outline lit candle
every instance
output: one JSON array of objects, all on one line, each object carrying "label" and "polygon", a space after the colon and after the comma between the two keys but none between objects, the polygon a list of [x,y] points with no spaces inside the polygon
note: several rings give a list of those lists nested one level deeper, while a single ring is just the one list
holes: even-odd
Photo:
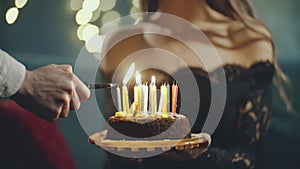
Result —
[{"label": "lit candle", "polygon": [[136,102],[137,104],[138,100],[138,87],[136,84],[134,87],[134,102]]},{"label": "lit candle", "polygon": [[163,97],[164,95],[163,100],[163,106],[162,117],[164,118],[168,117],[167,111],[168,109],[167,108],[168,102],[167,104],[168,100],[167,95],[168,97],[168,91],[166,85],[163,85],[164,90],[163,91]]},{"label": "lit candle", "polygon": [[164,89],[162,84],[160,87],[160,98],[158,110],[159,113],[162,113],[163,103],[163,98],[164,100],[163,94],[164,96]]},{"label": "lit candle", "polygon": [[137,108],[137,110],[140,114],[141,110],[141,89],[142,88],[138,87],[137,91],[138,95],[137,93],[138,97]]},{"label": "lit candle", "polygon": [[128,90],[126,85],[124,83],[122,89],[122,93],[123,101],[122,99],[123,105],[123,111],[125,114],[129,113],[129,109],[128,96]]},{"label": "lit candle", "polygon": [[144,96],[143,85],[141,84],[139,85],[140,91],[140,101],[139,99],[140,107],[140,112],[142,112],[144,106],[143,102],[144,104]]},{"label": "lit candle", "polygon": [[144,85],[143,86],[143,104],[144,104],[143,108],[143,112],[146,113],[147,113],[148,109],[148,85],[146,84]]},{"label": "lit candle", "polygon": [[172,87],[172,114],[175,115],[176,113],[177,104],[178,90],[178,85],[173,84]]},{"label": "lit candle", "polygon": [[137,109],[138,115],[142,115],[140,114],[142,111],[142,91],[141,78],[140,74],[137,70],[136,75],[136,92],[135,96],[137,97],[136,99],[137,105]]},{"label": "lit candle", "polygon": [[122,111],[121,102],[121,94],[119,86],[116,88],[117,96],[117,103],[118,111],[121,112]]},{"label": "lit candle", "polygon": [[149,96],[148,101],[149,99],[149,103],[148,107],[149,107],[148,111],[151,112],[152,112],[152,87],[150,83],[149,87],[148,91],[149,89]]},{"label": "lit candle", "polygon": [[151,90],[151,96],[150,100],[151,104],[150,103],[152,114],[151,112],[151,116],[155,117],[156,116],[157,108],[157,99],[156,86],[155,82],[156,80],[155,76],[152,76],[151,81],[151,86],[150,84]]},{"label": "lit candle", "polygon": [[134,73],[135,67],[135,63],[132,63],[127,72],[125,75],[125,76],[123,80],[122,95],[123,111],[126,116],[128,112],[129,114],[129,106],[128,91],[127,86],[126,86],[128,82],[131,78]]}]

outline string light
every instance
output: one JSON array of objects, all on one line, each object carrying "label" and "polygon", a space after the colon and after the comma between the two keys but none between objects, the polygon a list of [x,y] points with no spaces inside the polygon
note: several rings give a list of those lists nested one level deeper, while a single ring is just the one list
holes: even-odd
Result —
[{"label": "string light", "polygon": [[135,8],[139,8],[140,6],[140,1],[138,0],[132,0],[131,4],[132,2],[132,4]]},{"label": "string light", "polygon": [[18,8],[14,7],[12,7],[6,12],[6,16],[5,17],[8,24],[12,24],[17,20],[19,13],[19,12]]},{"label": "string light", "polygon": [[131,3],[133,5],[130,9],[129,13],[131,18],[137,21],[134,23],[137,24],[140,20],[141,18],[139,17],[141,16],[136,14],[140,13],[140,9],[141,3],[140,5],[140,0],[132,0]]},{"label": "string light", "polygon": [[[84,41],[87,51],[94,54],[95,56],[102,52],[102,47],[105,36],[98,34],[100,30],[96,23],[92,23],[97,21],[97,20],[101,15],[101,25],[104,25],[121,17],[120,13],[112,9],[116,6],[117,0],[71,0],[71,9],[77,11],[75,18],[76,22],[79,26],[77,30],[77,36],[79,40]],[[139,0],[132,0],[131,3],[133,6],[128,13],[135,14],[139,12],[140,5]],[[132,19],[138,20],[138,15],[134,15],[137,16]]]},{"label": "string light", "polygon": [[15,6],[20,9],[21,8],[23,8],[25,6],[28,1],[29,0],[15,0]]},{"label": "string light", "polygon": [[70,6],[71,10],[75,11],[80,10],[82,6],[83,0],[70,0]]},{"label": "string light", "polygon": [[80,25],[77,30],[77,36],[79,40],[84,40],[83,37],[83,31],[85,27],[89,25],[90,24],[86,24],[84,25]]},{"label": "string light", "polygon": [[[101,53],[101,48],[98,47],[102,45],[104,39],[104,35],[99,35],[99,27],[91,23],[96,21],[100,16],[103,12],[102,20],[102,24],[106,24],[121,17],[119,12],[112,10],[116,5],[117,1],[115,0],[70,0],[70,6],[71,10],[76,11],[75,20],[79,26],[77,30],[77,35],[78,39],[85,42],[89,52],[96,52]],[[5,17],[7,24],[11,24],[15,23],[18,18],[19,14],[19,9],[23,8],[28,2],[28,0],[15,0],[15,7],[12,7],[7,10]],[[130,14],[134,14],[138,13],[140,5],[139,0],[132,0],[131,2],[133,6],[130,10]],[[91,42],[88,41],[92,38]],[[132,19],[138,19],[137,17]],[[99,45],[94,45],[98,43]]]},{"label": "string light", "polygon": [[93,22],[97,20],[100,16],[101,12],[100,8],[99,8],[97,9],[93,12],[92,20],[91,18],[90,22]]},{"label": "string light", "polygon": [[96,10],[99,6],[100,4],[100,0],[84,0],[83,5],[82,3],[82,8],[86,10],[87,11],[92,12]]},{"label": "string light", "polygon": [[81,25],[86,24],[91,20],[92,16],[92,12],[84,10],[85,9],[82,9],[78,11],[76,15],[76,19],[75,17],[77,24]]},{"label": "string light", "polygon": [[120,18],[121,17],[119,13],[117,11],[111,10],[113,11],[106,12],[102,17],[102,24],[104,25],[112,21]]},{"label": "string light", "polygon": [[130,17],[134,19],[138,19],[138,15],[135,14],[139,13],[139,9],[133,6],[130,10],[129,13],[130,13]]},{"label": "string light", "polygon": [[95,52],[101,53],[103,43],[104,39],[104,36],[95,35],[87,41],[85,45],[86,48],[88,52],[92,53],[96,53]]},{"label": "string light", "polygon": [[101,0],[100,9],[103,11],[108,11],[114,8],[116,4],[116,0]]},{"label": "string light", "polygon": [[99,28],[95,25],[89,24],[85,27],[84,28],[82,32],[82,37],[85,42],[89,41],[91,37],[92,38],[94,35],[98,35],[99,33]]},{"label": "string light", "polygon": [[26,4],[27,4],[28,0],[15,0],[15,7],[12,7],[7,10],[5,17],[7,23],[10,24],[14,24],[16,21],[19,15],[19,9],[23,8]]}]

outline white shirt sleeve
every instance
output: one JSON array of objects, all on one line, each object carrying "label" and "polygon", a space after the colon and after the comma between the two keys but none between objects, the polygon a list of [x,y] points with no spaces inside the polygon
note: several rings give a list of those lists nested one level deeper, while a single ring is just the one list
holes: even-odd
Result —
[{"label": "white shirt sleeve", "polygon": [[0,98],[7,98],[13,95],[18,91],[22,84],[25,78],[26,73],[26,69],[24,65],[17,61],[8,54],[0,49]]}]

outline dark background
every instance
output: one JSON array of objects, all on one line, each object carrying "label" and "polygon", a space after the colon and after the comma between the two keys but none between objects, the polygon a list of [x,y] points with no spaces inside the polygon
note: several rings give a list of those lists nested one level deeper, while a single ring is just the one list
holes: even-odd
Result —
[{"label": "dark background", "polygon": [[[15,4],[13,0],[0,0],[0,48],[6,51],[23,63],[30,69],[51,63],[67,63],[74,65],[76,58],[84,44],[83,42],[78,40],[76,33],[78,25],[75,22],[75,12],[70,9],[70,0],[53,0],[49,1],[41,0],[30,0],[25,7],[20,10],[20,15],[17,21],[12,25],[8,25],[5,20],[5,11]],[[286,168],[293,169],[300,168],[300,165],[298,161],[300,152],[300,135],[298,130],[300,129],[299,110],[300,91],[298,88],[300,85],[298,78],[300,74],[300,55],[298,50],[300,45],[300,25],[298,16],[300,1],[290,0],[256,0],[254,4],[257,8],[257,13],[269,27],[273,34],[276,47],[276,51],[279,64],[283,70],[292,79],[294,98],[294,104],[297,116],[288,114],[274,87],[272,122],[265,143],[265,157],[264,162],[265,168],[280,169]],[[101,168],[104,154],[101,150],[87,143],[87,136],[82,129],[77,119],[75,112],[72,112],[69,118],[60,120],[59,124],[71,150],[75,160],[80,169],[91,168]],[[118,0],[116,8],[122,15],[128,15],[131,0]],[[93,23],[101,26],[100,18]]]}]

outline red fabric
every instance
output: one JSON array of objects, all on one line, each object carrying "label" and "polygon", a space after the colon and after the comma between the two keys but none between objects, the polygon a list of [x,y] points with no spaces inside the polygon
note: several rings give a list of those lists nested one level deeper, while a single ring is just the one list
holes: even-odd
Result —
[{"label": "red fabric", "polygon": [[66,143],[56,123],[50,123],[40,119],[36,116],[20,107],[14,102],[10,100],[0,100],[0,166],[4,168],[37,169],[43,168],[44,169],[72,169],[76,168],[73,160]]}]

